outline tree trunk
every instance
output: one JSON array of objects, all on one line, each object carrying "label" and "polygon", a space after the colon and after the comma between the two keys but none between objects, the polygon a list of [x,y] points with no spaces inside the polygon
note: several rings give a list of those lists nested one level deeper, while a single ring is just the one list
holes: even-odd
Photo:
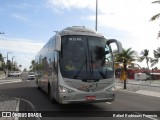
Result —
[{"label": "tree trunk", "polygon": [[126,84],[126,78],[124,81],[124,89],[127,89]]},{"label": "tree trunk", "polygon": [[[127,65],[125,61],[124,63],[124,69],[126,75],[127,73]],[[125,77],[124,80],[124,89],[127,89],[126,82],[126,78],[128,77]]]},{"label": "tree trunk", "polygon": [[149,71],[149,65],[147,61],[147,66]]}]

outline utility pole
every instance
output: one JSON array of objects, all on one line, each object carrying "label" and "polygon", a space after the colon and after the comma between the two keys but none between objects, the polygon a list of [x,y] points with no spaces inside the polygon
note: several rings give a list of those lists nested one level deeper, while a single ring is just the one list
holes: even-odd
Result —
[{"label": "utility pole", "polygon": [[13,71],[14,65],[13,62],[14,64],[13,58],[14,60],[15,56],[12,56],[12,64],[11,68]]},{"label": "utility pole", "polygon": [[97,28],[98,16],[98,0],[96,0],[96,18],[95,29],[97,32]]}]

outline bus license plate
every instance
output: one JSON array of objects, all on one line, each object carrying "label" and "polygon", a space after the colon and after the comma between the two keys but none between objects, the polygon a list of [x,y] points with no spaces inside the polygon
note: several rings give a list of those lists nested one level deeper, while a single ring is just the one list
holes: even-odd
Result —
[{"label": "bus license plate", "polygon": [[86,100],[95,100],[96,98],[96,96],[86,96]]}]

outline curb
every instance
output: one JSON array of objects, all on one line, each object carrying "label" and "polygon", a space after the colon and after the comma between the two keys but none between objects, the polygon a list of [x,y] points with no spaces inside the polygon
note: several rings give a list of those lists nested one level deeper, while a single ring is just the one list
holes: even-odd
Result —
[{"label": "curb", "polygon": [[130,93],[142,95],[153,97],[158,98],[160,98],[160,93],[158,92],[152,91],[142,90],[142,89],[135,91],[124,89],[121,87],[116,87],[116,91],[129,92]]}]

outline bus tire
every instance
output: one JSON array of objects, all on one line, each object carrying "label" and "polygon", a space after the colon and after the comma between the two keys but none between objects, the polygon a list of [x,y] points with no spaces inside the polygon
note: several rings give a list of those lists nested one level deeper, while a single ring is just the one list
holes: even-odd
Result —
[{"label": "bus tire", "polygon": [[48,95],[51,102],[54,103],[54,100],[52,96],[52,93],[51,88],[49,83],[48,86]]},{"label": "bus tire", "polygon": [[37,87],[39,91],[40,89],[39,85],[38,84]]},{"label": "bus tire", "polygon": [[37,81],[37,87],[40,91],[40,88],[38,80]]}]

